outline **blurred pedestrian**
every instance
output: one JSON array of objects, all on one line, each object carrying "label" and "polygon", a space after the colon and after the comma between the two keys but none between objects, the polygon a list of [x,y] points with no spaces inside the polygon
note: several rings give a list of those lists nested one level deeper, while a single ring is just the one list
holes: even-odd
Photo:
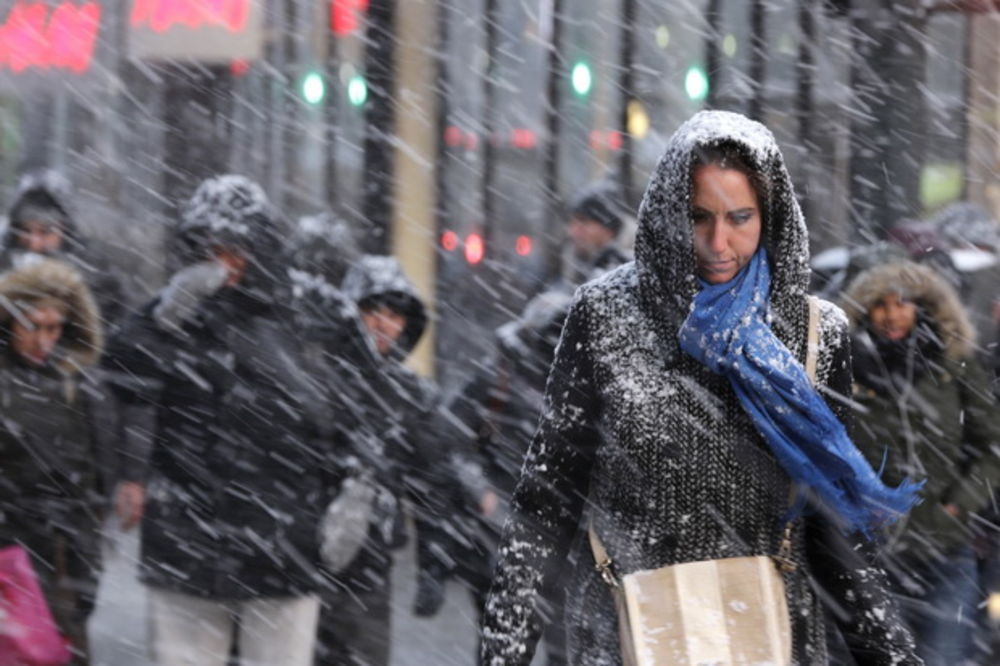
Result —
[{"label": "blurred pedestrian", "polygon": [[[463,461],[474,464],[489,483],[488,487],[461,507],[460,539],[455,543],[456,575],[470,590],[476,611],[481,613],[491,581],[501,532],[532,435],[537,424],[547,376],[572,295],[564,291],[547,291],[530,300],[520,318],[501,327],[496,334],[496,353],[492,360],[476,370],[448,406],[448,418],[440,419],[445,428],[443,435],[453,450],[463,452]],[[565,664],[565,636],[562,625],[562,585],[558,581],[545,596],[548,609],[545,635],[548,664]]]},{"label": "blurred pedestrian", "polygon": [[959,295],[977,334],[978,346],[985,352],[981,358],[988,358],[994,353],[1000,319],[1000,226],[991,212],[981,205],[965,201],[961,201],[946,206],[931,219],[931,223],[937,228],[946,249],[960,276]]},{"label": "blurred pedestrian", "polygon": [[98,304],[103,327],[110,331],[120,320],[127,308],[120,279],[110,267],[109,258],[97,249],[95,241],[86,239],[76,220],[71,184],[63,175],[53,170],[41,170],[27,173],[21,178],[8,217],[7,226],[0,244],[0,271],[10,270],[45,257],[59,259],[73,266],[83,275]]},{"label": "blurred pedestrian", "polygon": [[970,656],[977,606],[983,596],[973,544],[983,529],[975,518],[989,507],[991,490],[1000,480],[1000,459],[993,448],[1000,444],[1000,418],[986,372],[975,358],[975,332],[955,290],[930,268],[906,261],[875,267],[858,276],[842,298],[851,323],[855,382],[854,399],[859,407],[853,435],[859,447],[890,484],[908,477],[927,478],[922,503],[887,533],[885,560],[903,598],[901,605],[916,637],[918,652],[927,664],[959,664]]},{"label": "blurred pedestrian", "polygon": [[[859,664],[920,664],[879,572],[841,531],[865,530],[904,511],[915,500],[912,487],[886,489],[845,434],[843,402],[832,397],[850,391],[849,341],[842,312],[828,302],[810,304],[805,291],[809,279],[807,232],[774,136],[760,124],[733,113],[712,111],[698,113],[673,135],[647,189],[639,215],[635,262],[579,288],[569,311],[547,385],[542,417],[516,488],[483,621],[483,664],[530,664],[542,624],[538,598],[560,573],[570,571],[566,609],[569,661],[576,664],[620,664],[632,634],[620,635],[615,599],[625,575],[685,563],[761,556],[758,577],[781,577],[788,614],[781,620],[781,600],[770,605],[775,628],[789,631],[790,664],[828,664],[823,598],[836,602],[843,613],[835,615]],[[677,626],[637,625],[649,637],[637,649],[658,650],[665,664],[688,659],[686,635],[671,643],[663,637]],[[735,622],[744,610],[735,598],[731,607],[706,614]],[[813,388],[803,363],[815,359],[815,376],[829,403]],[[640,604],[668,597],[665,589],[644,589]],[[807,350],[811,330],[817,335],[814,355]],[[685,581],[684,587],[705,588],[702,579]],[[727,632],[721,621],[710,629],[713,636]],[[774,557],[781,557],[783,575],[775,572]]]},{"label": "blurred pedestrian", "polygon": [[292,235],[289,249],[293,277],[297,290],[305,289],[314,284],[322,283],[338,289],[350,267],[361,257],[357,243],[347,222],[329,210],[314,215],[304,216],[299,219]]},{"label": "blurred pedestrian", "polygon": [[356,558],[333,578],[340,590],[324,595],[317,664],[383,666],[389,663],[391,648],[391,583],[392,551],[405,544],[404,504],[411,506],[417,530],[418,586],[413,612],[421,616],[435,615],[444,600],[444,581],[450,564],[443,550],[444,505],[453,477],[446,448],[434,438],[437,400],[437,389],[403,364],[422,336],[428,320],[424,303],[394,257],[364,256],[349,269],[341,286],[343,295],[356,310],[355,324],[364,334],[362,348],[348,340],[340,350],[328,347],[341,377],[355,377],[346,385],[348,409],[360,409],[360,427],[355,433],[354,450],[377,490],[370,517],[369,534]]},{"label": "blurred pedestrian", "polygon": [[578,193],[570,202],[567,226],[568,246],[564,258],[564,277],[568,288],[573,288],[628,261],[629,257],[619,244],[618,240],[626,221],[627,211],[614,187],[608,183],[594,183]]},{"label": "blurred pedestrian", "polygon": [[108,366],[119,375],[117,387],[132,428],[153,433],[141,537],[141,578],[148,588],[151,653],[158,666],[226,664],[235,634],[241,663],[256,666],[308,666],[312,661],[323,578],[319,569],[318,524],[341,482],[339,438],[329,419],[338,411],[322,388],[322,368],[302,356],[279,221],[260,186],[240,175],[225,175],[203,181],[185,207],[177,231],[183,266],[153,300],[127,321],[110,346]]},{"label": "blurred pedestrian", "polygon": [[60,631],[71,640],[76,665],[89,663],[86,622],[94,608],[100,564],[100,530],[110,488],[117,481],[135,483],[139,472],[120,457],[117,417],[99,373],[94,368],[103,348],[102,329],[97,306],[82,276],[69,265],[48,258],[7,272],[0,279],[0,403],[3,415],[0,436],[0,546],[18,544],[28,552]]}]

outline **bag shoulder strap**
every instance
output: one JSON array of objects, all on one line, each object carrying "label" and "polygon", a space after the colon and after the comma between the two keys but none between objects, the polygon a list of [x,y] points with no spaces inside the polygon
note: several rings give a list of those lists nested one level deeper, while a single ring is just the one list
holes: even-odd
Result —
[{"label": "bag shoulder strap", "polygon": [[807,297],[808,303],[808,321],[807,352],[805,362],[805,368],[807,375],[812,383],[815,384],[817,380],[817,368],[819,345],[819,299],[811,295]]},{"label": "bag shoulder strap", "polygon": [[612,569],[612,561],[596,533],[596,532],[591,524],[588,528],[589,541],[595,564],[595,569],[600,572],[601,576],[605,583],[612,587],[618,587],[619,584]]}]

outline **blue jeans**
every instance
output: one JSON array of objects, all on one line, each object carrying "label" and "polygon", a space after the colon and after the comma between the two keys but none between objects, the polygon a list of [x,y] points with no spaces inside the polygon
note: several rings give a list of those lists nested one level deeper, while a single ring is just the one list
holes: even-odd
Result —
[{"label": "blue jeans", "polygon": [[908,579],[899,601],[902,612],[913,633],[919,654],[927,666],[958,666],[970,656],[977,623],[977,607],[982,595],[976,557],[971,548],[963,548],[940,561],[912,565],[905,573]]}]

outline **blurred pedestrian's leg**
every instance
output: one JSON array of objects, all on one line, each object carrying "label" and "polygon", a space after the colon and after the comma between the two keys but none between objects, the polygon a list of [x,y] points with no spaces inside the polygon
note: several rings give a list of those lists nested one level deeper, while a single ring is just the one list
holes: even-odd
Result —
[{"label": "blurred pedestrian's leg", "polygon": [[150,649],[153,662],[158,666],[226,666],[229,656],[234,623],[231,609],[220,602],[148,587],[148,614]]},{"label": "blurred pedestrian's leg", "polygon": [[387,580],[383,585],[366,591],[348,590],[333,594],[324,593],[324,606],[320,619],[319,637],[322,647],[317,656],[316,666],[388,666],[390,655],[390,585]]},{"label": "blurred pedestrian's leg", "polygon": [[927,593],[913,603],[900,604],[910,620],[917,643],[918,652],[927,666],[957,666],[970,656],[977,618],[980,589],[977,563],[971,548],[965,548],[943,561],[936,563],[933,570],[923,572],[924,578],[929,583]]},{"label": "blurred pedestrian's leg", "polygon": [[320,604],[317,597],[308,596],[296,598],[270,598],[247,601],[240,604],[238,639],[242,666],[312,666]]}]

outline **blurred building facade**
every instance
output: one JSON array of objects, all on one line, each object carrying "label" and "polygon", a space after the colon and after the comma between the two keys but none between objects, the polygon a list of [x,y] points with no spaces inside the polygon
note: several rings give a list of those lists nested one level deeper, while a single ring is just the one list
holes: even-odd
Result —
[{"label": "blurred building facade", "polygon": [[695,110],[707,107],[733,109],[761,119],[779,136],[810,223],[815,249],[870,239],[901,217],[918,217],[960,197],[1000,206],[996,175],[1000,153],[1000,12],[992,2],[932,2],[928,0],[696,0],[679,4],[643,0],[278,0],[88,0],[0,0],[0,201],[8,201],[21,172],[41,165],[64,169],[79,188],[82,225],[120,247],[119,259],[134,280],[136,302],[160,284],[166,268],[174,208],[205,175],[236,170],[259,180],[288,217],[333,207],[350,220],[368,251],[396,253],[435,308],[440,333],[418,357],[425,372],[460,368],[489,346],[489,330],[514,314],[556,271],[564,234],[565,202],[575,191],[600,178],[616,184],[633,210],[670,132]]}]

